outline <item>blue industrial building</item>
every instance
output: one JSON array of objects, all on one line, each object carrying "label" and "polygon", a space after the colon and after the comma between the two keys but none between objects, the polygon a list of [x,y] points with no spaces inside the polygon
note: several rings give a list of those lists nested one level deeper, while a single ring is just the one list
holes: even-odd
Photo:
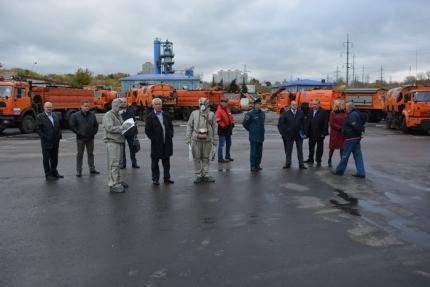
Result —
[{"label": "blue industrial building", "polygon": [[186,69],[184,73],[176,73],[173,68],[174,62],[173,43],[169,41],[161,42],[157,37],[154,41],[154,74],[138,74],[129,76],[121,79],[121,87],[122,91],[127,91],[131,88],[135,88],[144,85],[148,85],[164,83],[172,86],[177,89],[198,90],[201,88],[201,83],[200,78],[194,75],[193,68]]},{"label": "blue industrial building", "polygon": [[294,93],[298,91],[308,90],[315,89],[331,89],[336,85],[333,83],[327,82],[324,80],[318,81],[305,79],[301,80],[299,79],[297,80],[284,82],[278,85],[276,85],[272,86],[272,89],[278,89],[282,87],[284,89]]}]

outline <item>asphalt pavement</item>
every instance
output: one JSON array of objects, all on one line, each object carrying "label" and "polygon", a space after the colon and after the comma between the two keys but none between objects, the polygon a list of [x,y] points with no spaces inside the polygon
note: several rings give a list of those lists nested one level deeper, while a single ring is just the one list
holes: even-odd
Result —
[{"label": "asphalt pavement", "polygon": [[[291,170],[282,169],[285,158],[282,141],[275,126],[276,116],[270,115],[267,122],[261,173],[251,173],[249,169],[249,145],[246,131],[238,124],[233,135],[232,155],[235,161],[227,165],[211,161],[210,173],[217,181],[212,184],[193,185],[192,167],[184,141],[185,131],[184,122],[175,122],[174,154],[171,160],[171,175],[176,184],[155,186],[151,184],[149,142],[140,126],[141,151],[137,154],[141,169],[132,169],[128,157],[128,167],[122,172],[130,187],[126,194],[110,194],[107,185],[106,151],[100,131],[96,138],[95,151],[96,167],[102,173],[91,177],[84,159],[83,177],[75,177],[75,136],[65,129],[60,145],[59,170],[66,178],[53,182],[46,182],[43,173],[40,143],[36,134],[22,135],[14,130],[6,130],[0,139],[0,286],[261,286],[430,286],[430,136],[421,133],[407,134],[385,129],[382,123],[369,125],[362,143],[367,178],[358,179],[351,176],[355,171],[353,158],[344,177],[333,176],[327,165],[327,139],[322,168],[310,167],[306,170],[299,170],[295,152]],[[338,163],[339,156],[336,152],[333,162]],[[307,141],[303,154],[307,156]]]}]

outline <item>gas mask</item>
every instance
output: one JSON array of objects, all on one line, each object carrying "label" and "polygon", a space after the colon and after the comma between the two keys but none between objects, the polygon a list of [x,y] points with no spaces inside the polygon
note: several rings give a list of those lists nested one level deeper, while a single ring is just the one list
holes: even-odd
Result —
[{"label": "gas mask", "polygon": [[199,104],[200,110],[204,112],[205,111],[207,110],[209,104],[207,99],[205,98],[200,98],[199,100]]}]

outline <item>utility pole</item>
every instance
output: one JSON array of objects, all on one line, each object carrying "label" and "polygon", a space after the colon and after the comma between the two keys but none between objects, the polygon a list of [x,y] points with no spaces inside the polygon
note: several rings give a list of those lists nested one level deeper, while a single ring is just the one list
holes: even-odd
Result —
[{"label": "utility pole", "polygon": [[354,87],[355,81],[356,80],[355,77],[355,54],[353,54],[352,70],[353,74],[352,81],[353,88]]},{"label": "utility pole", "polygon": [[364,85],[364,65],[362,65],[362,82]]},{"label": "utility pole", "polygon": [[349,82],[349,70],[351,67],[349,62],[350,46],[352,46],[352,44],[349,40],[349,33],[347,33],[347,42],[344,42],[344,46],[346,43],[346,50],[347,48],[346,55],[347,59],[346,66],[346,86],[348,86]]},{"label": "utility pole", "polygon": [[381,64],[380,73],[380,80],[381,86],[382,88],[383,80],[383,67]]}]

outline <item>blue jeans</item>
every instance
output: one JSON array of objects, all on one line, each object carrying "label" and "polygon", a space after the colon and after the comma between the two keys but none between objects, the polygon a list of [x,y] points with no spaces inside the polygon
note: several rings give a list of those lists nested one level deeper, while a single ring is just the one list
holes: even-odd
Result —
[{"label": "blue jeans", "polygon": [[344,143],[344,148],[342,156],[342,158],[336,169],[336,173],[339,174],[343,174],[346,169],[351,152],[353,155],[357,171],[357,175],[361,176],[365,176],[365,172],[362,154],[361,150],[360,139],[356,139],[358,140],[353,140],[347,141],[347,139]]},{"label": "blue jeans", "polygon": [[226,154],[225,159],[230,159],[231,138],[231,135],[219,135],[218,152],[218,160],[223,160],[223,152],[224,144],[226,144]]}]

